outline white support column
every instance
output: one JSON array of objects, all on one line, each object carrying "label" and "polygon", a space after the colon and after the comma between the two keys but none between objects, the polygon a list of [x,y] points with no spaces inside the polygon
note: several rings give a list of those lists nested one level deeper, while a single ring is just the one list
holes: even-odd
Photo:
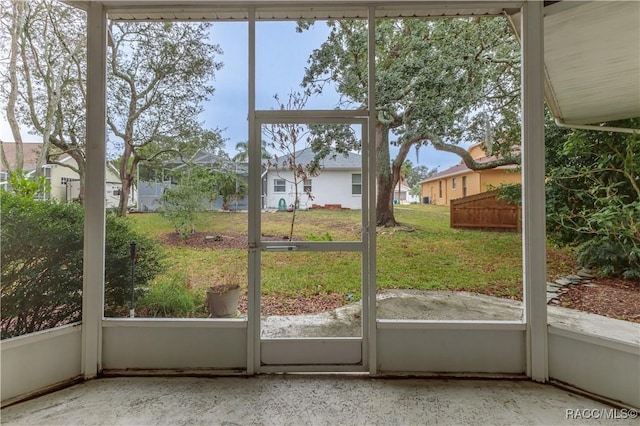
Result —
[{"label": "white support column", "polygon": [[249,166],[249,194],[248,215],[249,227],[248,240],[249,244],[248,263],[248,322],[247,345],[247,374],[254,374],[256,369],[260,364],[260,355],[259,351],[260,337],[260,253],[257,248],[260,240],[260,211],[262,207],[261,144],[257,139],[255,121],[255,57],[256,33],[255,22],[255,9],[249,9],[248,30],[248,140]]},{"label": "white support column", "polygon": [[90,2],[87,13],[87,133],[86,150],[85,211],[83,260],[84,264],[83,279],[82,344],[82,371],[86,379],[95,377],[101,369],[101,327],[103,312],[105,249],[105,180],[106,158],[106,61],[107,29],[106,14],[102,2]]},{"label": "white support column", "polygon": [[367,157],[369,174],[366,178],[368,179],[368,209],[369,215],[367,233],[368,257],[368,314],[364,326],[368,328],[366,341],[368,346],[364,352],[368,357],[369,374],[373,375],[377,374],[377,324],[376,295],[377,291],[376,280],[376,198],[377,194],[376,187],[376,160],[377,154],[376,145],[376,118],[375,71],[375,6],[370,6],[368,10],[368,107],[369,111],[368,122],[368,136],[369,148]]},{"label": "white support column", "polygon": [[523,119],[522,132],[523,218],[524,301],[527,326],[527,375],[536,381],[543,382],[548,380],[547,304],[546,295],[546,245],[544,176],[545,172],[544,125],[544,37],[543,6],[542,1],[527,1],[522,6],[522,115]]}]

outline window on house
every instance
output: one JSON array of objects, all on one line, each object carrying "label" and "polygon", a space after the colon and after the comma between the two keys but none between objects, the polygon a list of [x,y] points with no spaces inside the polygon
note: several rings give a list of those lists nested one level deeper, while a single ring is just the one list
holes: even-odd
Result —
[{"label": "window on house", "polygon": [[304,189],[303,187],[304,192],[308,194],[312,192],[312,180],[310,179],[305,179],[304,182]]},{"label": "window on house", "polygon": [[[47,167],[43,167],[46,181],[46,188],[52,188],[51,187],[51,182],[52,184],[51,175],[51,167],[49,166],[45,166]],[[46,200],[51,199],[51,193],[50,189],[48,191],[40,192],[37,193],[34,197],[35,199],[40,200]]]},{"label": "window on house", "polygon": [[274,182],[274,192],[277,193],[284,193],[286,190],[286,181],[283,179],[275,179]]},{"label": "window on house", "polygon": [[352,174],[352,195],[361,195],[362,193],[362,178],[361,174]]},{"label": "window on house", "polygon": [[439,198],[443,198],[442,181],[439,181]]},{"label": "window on house", "polygon": [[464,176],[462,178],[462,186],[463,196],[466,196],[467,194],[467,178],[468,177]]},{"label": "window on house", "polygon": [[114,187],[113,190],[113,195],[115,196],[119,196],[121,193],[121,188],[119,187]]},{"label": "window on house", "polygon": [[61,177],[61,185],[66,185],[67,183],[72,181],[74,179],[67,177]]},{"label": "window on house", "polygon": [[453,178],[452,181],[452,189],[454,189],[455,190],[457,186],[457,178]]}]

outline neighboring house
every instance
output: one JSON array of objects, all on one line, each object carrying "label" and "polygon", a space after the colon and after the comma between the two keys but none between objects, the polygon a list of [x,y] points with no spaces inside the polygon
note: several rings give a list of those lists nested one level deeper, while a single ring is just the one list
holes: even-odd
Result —
[{"label": "neighboring house", "polygon": [[[320,161],[318,174],[298,183],[299,208],[304,209],[311,208],[315,205],[324,206],[330,205],[353,209],[361,209],[363,185],[362,176],[362,156],[354,153],[343,154],[334,152]],[[282,199],[286,206],[294,205],[295,198],[295,190],[293,172],[284,167],[285,157],[280,157],[277,162],[280,166],[275,168],[275,159],[265,162],[266,169],[263,175],[263,207],[269,209],[275,209],[279,207]],[[314,158],[314,153],[309,147],[296,153],[296,163],[303,166],[310,164]]]},{"label": "neighboring house", "polygon": [[[42,144],[40,143],[29,143],[25,142],[23,145],[23,170],[27,172],[34,171],[36,163],[41,150]],[[15,160],[16,144],[12,142],[3,142],[2,147],[9,165],[12,170],[15,168]],[[4,165],[0,161],[0,183],[3,187],[7,185],[8,171],[4,169]]]},{"label": "neighboring house", "polygon": [[[78,199],[80,191],[80,181],[78,173],[68,167],[63,166],[66,164],[76,168],[77,165],[74,159],[67,155],[63,155],[57,162],[61,164],[46,164],[41,167],[44,169],[43,173],[50,185],[50,191],[42,198],[49,199],[54,199],[63,202],[70,202]],[[120,194],[122,187],[121,181],[118,173],[112,165],[107,163],[105,182],[105,196],[106,208],[114,208],[118,207]],[[42,143],[26,143],[23,145],[24,155],[24,169],[29,177],[34,174],[37,157],[42,147]],[[3,147],[7,156],[8,161],[12,167],[15,160],[15,143],[3,142]],[[6,175],[6,171],[2,170],[3,183]],[[131,200],[135,199],[133,195]]]},{"label": "neighboring house", "polygon": [[421,198],[417,195],[411,195],[411,189],[404,180],[400,185],[400,187],[396,184],[394,189],[394,193],[393,197],[394,199],[394,203],[400,204],[404,204],[419,203]]},{"label": "neighboring house", "polygon": [[[80,191],[80,181],[78,175],[70,169],[63,166],[55,165],[51,165],[53,168],[53,174],[63,174],[58,181],[57,177],[51,176],[51,191],[53,197],[61,200],[72,201],[78,199]],[[120,200],[120,194],[122,190],[122,184],[117,169],[109,163],[107,163],[105,182],[105,201],[107,209],[113,209],[118,208]],[[129,198],[128,206],[134,205],[136,197],[136,188],[132,187]],[[75,165],[75,161],[70,157],[66,157],[59,162],[70,163]],[[54,183],[58,191],[55,196],[53,195],[54,191]],[[71,172],[75,177],[71,179],[68,176]]]},{"label": "neighboring house", "polygon": [[[155,212],[161,207],[161,198],[165,190],[176,186],[175,179],[175,172],[184,169],[190,165],[194,165],[211,170],[220,170],[224,169],[236,175],[239,180],[248,180],[248,164],[244,162],[232,162],[228,159],[201,149],[188,159],[177,158],[167,162],[158,171],[145,171],[142,165],[138,184],[137,203],[137,210],[141,212]],[[232,199],[228,205],[228,210],[248,210],[248,201],[246,197]],[[219,210],[223,209],[221,197],[213,200],[203,198],[202,209],[207,210]]]},{"label": "neighboring house", "polygon": [[[492,169],[473,171],[462,162],[457,165],[435,174],[420,182],[421,186],[422,202],[439,205],[450,205],[451,200],[488,191],[490,187],[495,187],[501,184],[521,184],[521,175],[517,165],[500,166]],[[487,156],[484,150],[484,144],[480,143],[470,147],[468,151],[475,160],[480,163],[485,163],[496,160],[496,156]]]}]

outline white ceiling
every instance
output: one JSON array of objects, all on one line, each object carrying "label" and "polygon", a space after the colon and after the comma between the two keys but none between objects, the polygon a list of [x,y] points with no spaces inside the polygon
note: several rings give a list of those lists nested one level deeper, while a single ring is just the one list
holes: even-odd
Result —
[{"label": "white ceiling", "polygon": [[595,123],[623,118],[640,117],[640,1],[598,1],[570,6],[559,3],[545,7],[545,68],[547,76],[546,99],[554,115],[566,123],[580,124]]},{"label": "white ceiling", "polygon": [[[264,0],[219,0],[215,1],[199,0],[170,1],[166,0],[104,0],[110,19],[136,20],[248,20],[248,7],[256,8],[256,20],[277,20],[359,18],[366,18],[368,5],[376,5],[376,17],[478,16],[493,16],[501,14],[506,7],[517,11],[521,2],[517,0],[441,1],[407,0],[278,0],[274,1]],[[88,1],[79,1],[67,0],[67,2],[86,9]]]}]

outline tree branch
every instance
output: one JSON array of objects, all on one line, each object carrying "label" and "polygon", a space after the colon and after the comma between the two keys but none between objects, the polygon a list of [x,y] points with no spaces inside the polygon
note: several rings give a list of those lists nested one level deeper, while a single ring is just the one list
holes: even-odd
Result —
[{"label": "tree branch", "polygon": [[415,137],[420,140],[429,140],[434,148],[441,151],[450,152],[460,156],[465,165],[470,169],[475,171],[491,169],[497,167],[507,165],[516,165],[520,164],[520,157],[509,156],[483,163],[477,162],[466,149],[454,144],[446,143],[436,136],[430,135],[423,135]]}]

